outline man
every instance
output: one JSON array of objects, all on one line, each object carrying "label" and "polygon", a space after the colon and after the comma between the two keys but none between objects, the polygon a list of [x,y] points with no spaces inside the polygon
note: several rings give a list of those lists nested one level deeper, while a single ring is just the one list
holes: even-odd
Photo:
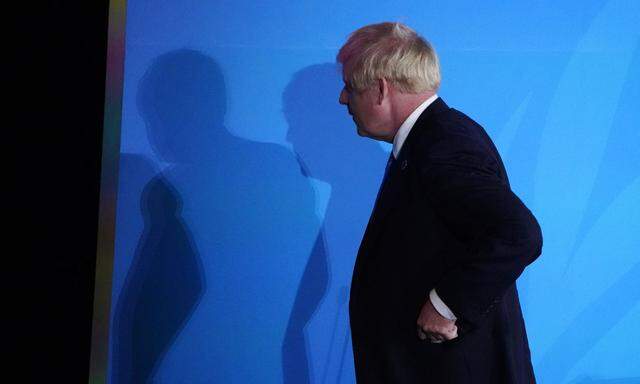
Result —
[{"label": "man", "polygon": [[352,34],[336,56],[342,66],[345,85],[340,95],[340,103],[346,105],[355,122],[359,135],[394,144],[377,200],[358,253],[351,286],[350,317],[357,383],[535,383],[526,333],[515,282],[525,267],[541,254],[542,233],[533,215],[510,189],[505,169],[496,148],[481,126],[462,113],[449,107],[436,94],[440,81],[438,58],[430,44],[411,29],[399,23],[382,23],[363,27]]}]

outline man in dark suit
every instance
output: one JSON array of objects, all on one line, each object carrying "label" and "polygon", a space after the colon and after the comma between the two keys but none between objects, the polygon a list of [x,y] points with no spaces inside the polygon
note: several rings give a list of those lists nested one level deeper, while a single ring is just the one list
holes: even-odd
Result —
[{"label": "man in dark suit", "polygon": [[340,103],[347,106],[360,135],[394,144],[374,208],[358,253],[351,286],[350,317],[357,383],[535,383],[526,333],[515,282],[526,266],[540,256],[542,244],[541,230],[534,216],[511,190],[503,163],[493,143],[481,126],[462,113],[449,107],[436,94],[440,81],[438,59],[431,45],[410,28],[399,23],[382,23],[363,27],[353,33],[337,55],[342,66],[345,86],[340,95]]}]

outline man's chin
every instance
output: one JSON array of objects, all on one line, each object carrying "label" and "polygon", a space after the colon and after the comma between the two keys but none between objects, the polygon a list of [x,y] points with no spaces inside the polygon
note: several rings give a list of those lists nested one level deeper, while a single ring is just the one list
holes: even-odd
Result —
[{"label": "man's chin", "polygon": [[357,134],[361,137],[369,137],[369,135],[364,131],[358,127],[357,128]]},{"label": "man's chin", "polygon": [[357,134],[361,137],[367,138],[378,141],[388,141],[383,138],[375,136],[371,134],[366,131],[361,129],[358,126],[357,130]]}]

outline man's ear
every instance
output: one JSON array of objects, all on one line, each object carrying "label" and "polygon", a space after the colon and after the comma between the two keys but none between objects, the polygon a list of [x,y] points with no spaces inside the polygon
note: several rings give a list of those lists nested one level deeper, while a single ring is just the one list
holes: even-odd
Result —
[{"label": "man's ear", "polygon": [[378,104],[382,104],[382,102],[387,96],[388,98],[389,88],[389,84],[386,79],[382,78],[381,78],[379,79],[378,80],[378,101],[377,99]]}]

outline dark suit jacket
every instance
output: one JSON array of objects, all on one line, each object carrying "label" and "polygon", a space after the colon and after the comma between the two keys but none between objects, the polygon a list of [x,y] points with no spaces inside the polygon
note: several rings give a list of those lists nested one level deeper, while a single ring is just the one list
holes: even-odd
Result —
[{"label": "dark suit jacket", "polygon": [[[515,282],[525,267],[540,255],[542,244],[540,227],[531,212],[511,190],[503,163],[494,145],[482,127],[462,113],[449,107],[438,97],[420,116],[407,138],[398,157],[388,170],[359,250],[353,274],[350,301],[350,317],[357,381],[362,384],[377,383],[535,383],[529,349]],[[439,344],[420,340],[417,335],[417,318],[430,290],[435,287],[438,294],[457,316],[459,338]]]}]

